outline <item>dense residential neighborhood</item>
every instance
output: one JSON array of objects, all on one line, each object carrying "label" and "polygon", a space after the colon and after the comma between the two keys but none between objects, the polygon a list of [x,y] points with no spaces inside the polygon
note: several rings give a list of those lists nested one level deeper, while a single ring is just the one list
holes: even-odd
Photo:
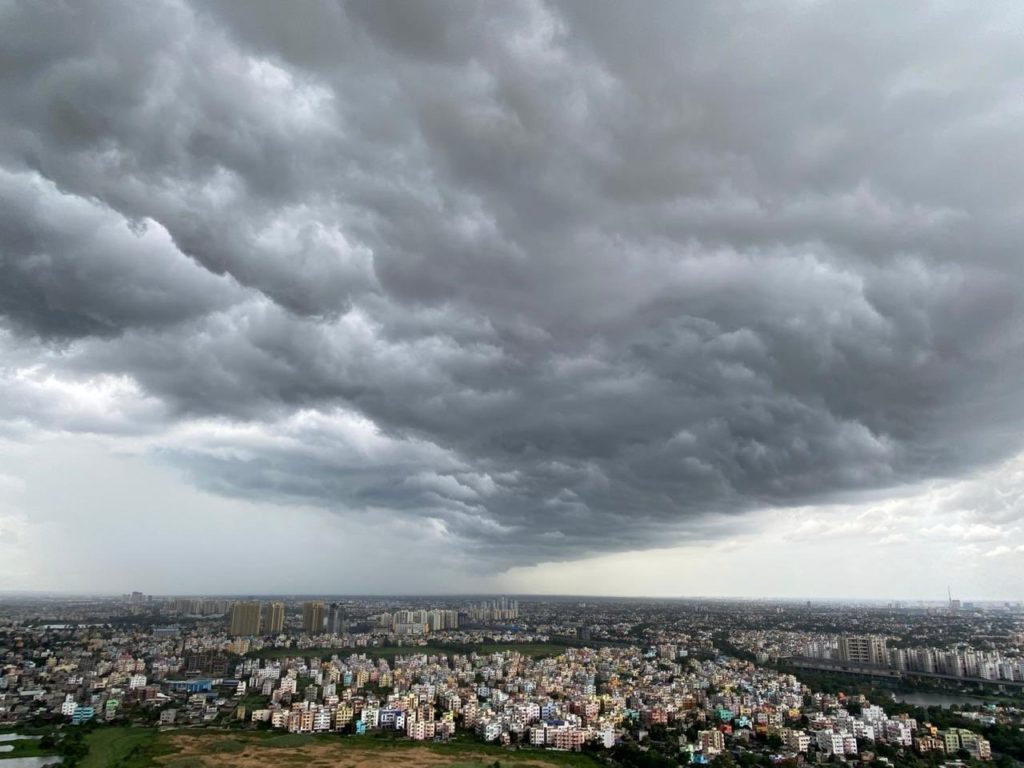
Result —
[{"label": "dense residential neighborhood", "polygon": [[[0,623],[0,724],[138,723],[164,727],[275,730],[297,734],[382,735],[432,743],[467,737],[508,747],[586,752],[627,761],[639,755],[697,764],[755,756],[774,763],[809,760],[904,763],[909,760],[989,761],[998,756],[985,732],[994,727],[1021,726],[1020,692],[957,712],[959,726],[918,717],[897,705],[856,691],[818,690],[785,664],[814,656],[849,665],[852,653],[889,659],[885,636],[737,629],[735,617],[709,623],[718,605],[686,631],[681,628],[693,606],[629,604],[566,605],[560,612],[567,623],[552,622],[552,605],[508,602],[403,608],[370,599],[350,602],[162,601],[130,595],[125,600],[45,607],[60,620],[30,618],[41,606],[21,605]],[[1020,634],[998,663],[1012,681],[1020,678]],[[589,615],[604,630],[598,642],[580,617]],[[967,651],[968,658],[989,659],[996,651]],[[999,619],[1019,627],[1020,614],[1010,612]],[[251,619],[252,635],[232,632]],[[981,611],[972,620],[982,624],[991,618]]]}]

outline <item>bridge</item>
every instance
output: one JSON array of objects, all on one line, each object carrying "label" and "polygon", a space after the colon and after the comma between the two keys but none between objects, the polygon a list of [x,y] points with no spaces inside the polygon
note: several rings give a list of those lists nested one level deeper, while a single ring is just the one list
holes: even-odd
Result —
[{"label": "bridge", "polygon": [[932,673],[914,670],[899,670],[891,668],[866,665],[852,665],[834,661],[801,657],[791,657],[784,662],[796,668],[888,679],[919,678],[939,679],[959,682],[1024,688],[1024,681],[960,676],[941,673]]}]

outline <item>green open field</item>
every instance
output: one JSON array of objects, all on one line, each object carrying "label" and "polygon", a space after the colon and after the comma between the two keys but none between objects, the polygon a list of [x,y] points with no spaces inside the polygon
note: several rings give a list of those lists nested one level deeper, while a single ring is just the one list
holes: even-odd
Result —
[{"label": "green open field", "polygon": [[567,646],[547,643],[505,644],[488,643],[490,644],[449,645],[356,647],[346,648],[312,648],[304,649],[282,648],[267,648],[251,652],[249,656],[261,658],[309,657],[328,658],[334,655],[345,656],[353,654],[364,654],[372,658],[382,658],[392,659],[396,656],[418,654],[439,655],[468,654],[474,652],[481,654],[512,651],[534,658],[556,656],[566,651]]},{"label": "green open field", "polygon": [[89,733],[86,737],[86,743],[89,751],[77,764],[79,768],[143,768],[153,765],[153,759],[159,751],[155,743],[156,731],[151,728],[113,727],[101,727]]}]

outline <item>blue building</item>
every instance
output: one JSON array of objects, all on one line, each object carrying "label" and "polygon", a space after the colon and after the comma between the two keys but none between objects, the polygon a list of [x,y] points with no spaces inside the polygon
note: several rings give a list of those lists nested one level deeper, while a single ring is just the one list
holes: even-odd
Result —
[{"label": "blue building", "polygon": [[172,691],[184,691],[188,693],[203,693],[211,691],[213,687],[211,680],[191,680],[169,681],[169,686]]}]

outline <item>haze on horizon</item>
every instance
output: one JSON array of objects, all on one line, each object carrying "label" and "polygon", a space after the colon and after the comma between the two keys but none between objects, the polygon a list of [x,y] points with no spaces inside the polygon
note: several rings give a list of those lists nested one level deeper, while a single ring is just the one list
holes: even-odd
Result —
[{"label": "haze on horizon", "polygon": [[1011,4],[694,3],[474,2],[8,2],[0,5],[0,585],[7,590],[263,593],[497,592],[611,595],[944,598],[947,584],[963,599],[1024,599],[1024,133],[1022,7]]}]

